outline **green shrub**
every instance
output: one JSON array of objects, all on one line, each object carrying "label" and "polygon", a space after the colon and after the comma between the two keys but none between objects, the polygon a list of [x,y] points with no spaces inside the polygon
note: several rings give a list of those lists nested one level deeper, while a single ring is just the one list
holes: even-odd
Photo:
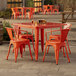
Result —
[{"label": "green shrub", "polygon": [[50,4],[48,5],[52,5],[52,0],[45,0],[44,4],[46,5]]},{"label": "green shrub", "polygon": [[9,22],[4,21],[3,24],[3,40],[5,41],[9,41],[10,39],[6,30],[5,27],[11,27],[9,23]]},{"label": "green shrub", "polygon": [[34,5],[33,0],[27,0],[25,4],[27,8],[28,7],[33,7]]},{"label": "green shrub", "polygon": [[[3,24],[3,40],[5,41],[9,41],[10,39],[8,34],[5,28],[6,27],[8,27],[13,28],[11,27],[9,22],[4,21]],[[32,34],[31,32],[28,32],[28,34]],[[34,35],[33,35],[33,39],[34,39]],[[27,32],[23,33],[26,34],[26,33]],[[30,41],[31,41],[31,40],[30,39]]]},{"label": "green shrub", "polygon": [[12,9],[5,9],[7,10],[0,11],[0,18],[11,18],[12,11],[10,10]]}]

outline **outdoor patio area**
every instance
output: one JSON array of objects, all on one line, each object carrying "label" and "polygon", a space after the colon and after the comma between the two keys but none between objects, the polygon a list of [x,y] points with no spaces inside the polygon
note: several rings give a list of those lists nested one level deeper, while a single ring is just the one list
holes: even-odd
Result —
[{"label": "outdoor patio area", "polygon": [[[68,63],[68,61],[66,57],[64,58],[63,54],[61,51],[59,54],[59,62],[57,66],[56,64],[54,50],[54,48],[52,47],[50,47],[49,52],[50,53],[46,54],[44,62],[43,63],[43,58],[44,52],[43,54],[41,48],[41,44],[39,41],[39,50],[38,61],[35,60],[35,55],[33,49],[32,42],[31,45],[31,49],[33,57],[33,62],[31,59],[29,52],[28,46],[26,46],[25,51],[24,53],[23,51],[23,58],[20,57],[20,53],[18,54],[17,63],[15,63],[14,58],[14,53],[12,53],[13,46],[11,49],[10,56],[9,54],[9,58],[10,59],[6,60],[7,51],[8,53],[9,42],[4,41],[2,45],[0,45],[0,76],[76,76],[76,50],[75,52],[76,48],[76,22],[68,22],[72,24],[71,30],[70,31],[68,35],[68,39],[71,51],[71,54],[69,54],[70,59],[70,63]],[[32,20],[36,20],[35,21],[40,19],[44,19],[48,22],[54,22],[61,23],[61,18],[62,18],[61,14],[55,15],[57,14],[53,15],[44,15],[40,14],[38,15],[34,15],[34,18],[29,20],[30,19],[18,19],[20,18],[13,20],[15,19],[0,19],[0,20],[9,22],[10,24],[14,23],[18,23],[31,22]],[[76,14],[74,17],[76,18]],[[27,29],[28,31],[30,30],[28,29]],[[46,29],[45,32],[47,31]],[[45,38],[44,41],[45,43]],[[40,41],[40,38],[39,39]]]}]

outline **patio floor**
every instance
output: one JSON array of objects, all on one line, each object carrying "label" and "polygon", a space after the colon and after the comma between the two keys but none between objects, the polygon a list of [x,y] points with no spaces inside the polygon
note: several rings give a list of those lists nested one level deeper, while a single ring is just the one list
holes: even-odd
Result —
[{"label": "patio floor", "polygon": [[[71,62],[72,63],[68,63],[66,56],[64,59],[62,52],[60,52],[59,60],[59,64],[57,65],[56,66],[54,52],[53,46],[52,48],[51,46],[48,54],[46,54],[45,60],[44,62],[42,61],[43,57],[43,53],[41,51],[41,42],[39,45],[39,58],[37,62],[35,61],[35,57],[32,44],[31,43],[31,48],[33,56],[33,57],[34,58],[32,62],[31,59],[29,52],[28,46],[24,49],[27,51],[23,52],[23,58],[20,57],[20,52],[18,57],[17,59],[17,63],[14,62],[14,54],[12,52],[12,48],[9,56],[9,58],[10,59],[6,60],[6,56],[8,51],[8,48],[9,44],[7,43],[8,44],[4,43],[3,45],[0,45],[0,76],[76,76],[76,50],[75,52],[76,48],[76,30],[74,30],[76,27],[76,22],[70,22],[72,25],[72,29],[69,34],[68,37],[71,50],[72,53],[70,54],[69,55]],[[49,15],[51,16],[47,15],[35,15],[34,18],[34,20],[43,19],[47,20],[45,21],[56,22],[60,22],[61,18],[61,15]],[[9,21],[10,23],[21,22],[31,22],[31,20],[25,19],[22,20],[18,19],[15,20],[11,19],[6,19],[2,21]]]}]

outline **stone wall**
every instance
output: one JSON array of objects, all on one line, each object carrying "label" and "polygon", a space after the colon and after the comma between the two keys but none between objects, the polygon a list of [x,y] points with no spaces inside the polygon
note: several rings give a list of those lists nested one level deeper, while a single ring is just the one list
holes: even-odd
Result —
[{"label": "stone wall", "polygon": [[7,8],[7,0],[0,0],[0,11],[3,10]]}]

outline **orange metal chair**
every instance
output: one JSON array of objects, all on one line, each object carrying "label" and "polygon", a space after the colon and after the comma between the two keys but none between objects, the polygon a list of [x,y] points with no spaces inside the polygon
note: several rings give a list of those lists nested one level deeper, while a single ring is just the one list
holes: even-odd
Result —
[{"label": "orange metal chair", "polygon": [[[35,14],[35,8],[29,7],[30,8],[25,8],[25,19],[27,14],[29,19],[33,18],[33,14]],[[29,11],[27,13],[26,10],[29,9]]]},{"label": "orange metal chair", "polygon": [[55,12],[56,10],[58,15],[59,13],[59,6],[54,6],[53,11],[54,14]]},{"label": "orange metal chair", "polygon": [[[14,19],[15,19],[19,16],[23,14],[21,13],[23,12],[19,11],[19,9],[15,7],[16,8],[11,8],[12,12],[12,18],[14,15]],[[20,8],[20,10],[21,10],[21,9]],[[23,18],[23,17],[22,16],[22,18]]]},{"label": "orange metal chair", "polygon": [[[50,40],[54,38],[55,36],[55,39],[58,39],[56,40],[60,39],[60,35],[52,35],[52,31],[51,34],[49,38]],[[69,23],[64,23],[67,25],[64,25],[63,29],[70,29],[71,26],[73,26]],[[71,52],[68,41],[68,38],[66,38],[67,46],[68,46],[69,54],[71,54]],[[48,54],[49,46],[48,48],[47,52]],[[65,53],[64,56],[65,58]],[[51,28],[51,30],[52,30],[52,29]],[[64,52],[64,51],[63,50],[63,52]]]},{"label": "orange metal chair", "polygon": [[43,12],[45,15],[47,11],[50,15],[50,10],[48,9],[48,5],[43,5]]},{"label": "orange metal chair", "polygon": [[[6,29],[10,38],[9,50],[8,51],[7,59],[8,61],[8,57],[10,52],[11,45],[15,46],[14,47],[15,55],[15,63],[17,61],[18,51],[20,47],[21,58],[22,57],[23,51],[23,45],[28,45],[29,47],[30,54],[32,61],[33,59],[31,51],[30,42],[28,39],[18,39],[15,34],[16,34],[14,31],[14,29],[6,27]],[[13,31],[16,38],[13,37],[13,35],[12,31]]]},{"label": "orange metal chair", "polygon": [[[68,33],[69,31],[69,29],[62,29],[61,32],[60,39],[55,39],[55,36],[53,40],[47,40],[47,33],[49,32],[46,32],[46,39],[45,50],[43,60],[44,62],[46,51],[47,46],[53,46],[55,51],[55,54],[56,64],[58,64],[59,56],[59,52],[62,47],[64,48],[65,46],[66,51],[67,59],[68,57],[68,62],[70,62],[70,60],[68,54],[66,45],[65,41]],[[55,31],[57,31],[56,29]],[[60,30],[59,29],[59,31],[60,31]]]},{"label": "orange metal chair", "polygon": [[[23,30],[22,31],[20,27],[18,31],[20,32],[18,32],[19,34],[19,38],[24,39],[31,39],[32,41],[34,52],[35,50],[33,37],[33,28],[32,30],[32,34],[28,34],[28,31]],[[15,30],[19,28],[18,27],[16,24],[14,27],[14,29],[16,32],[17,35],[17,30]],[[26,32],[26,34],[22,34],[21,31]],[[24,47],[24,52],[25,50],[25,45]]]},{"label": "orange metal chair", "polygon": [[43,9],[39,7],[38,9],[38,13],[41,12],[43,12]]},{"label": "orange metal chair", "polygon": [[51,11],[51,15],[53,13],[53,9],[54,5],[49,5],[50,9],[48,10]]}]

